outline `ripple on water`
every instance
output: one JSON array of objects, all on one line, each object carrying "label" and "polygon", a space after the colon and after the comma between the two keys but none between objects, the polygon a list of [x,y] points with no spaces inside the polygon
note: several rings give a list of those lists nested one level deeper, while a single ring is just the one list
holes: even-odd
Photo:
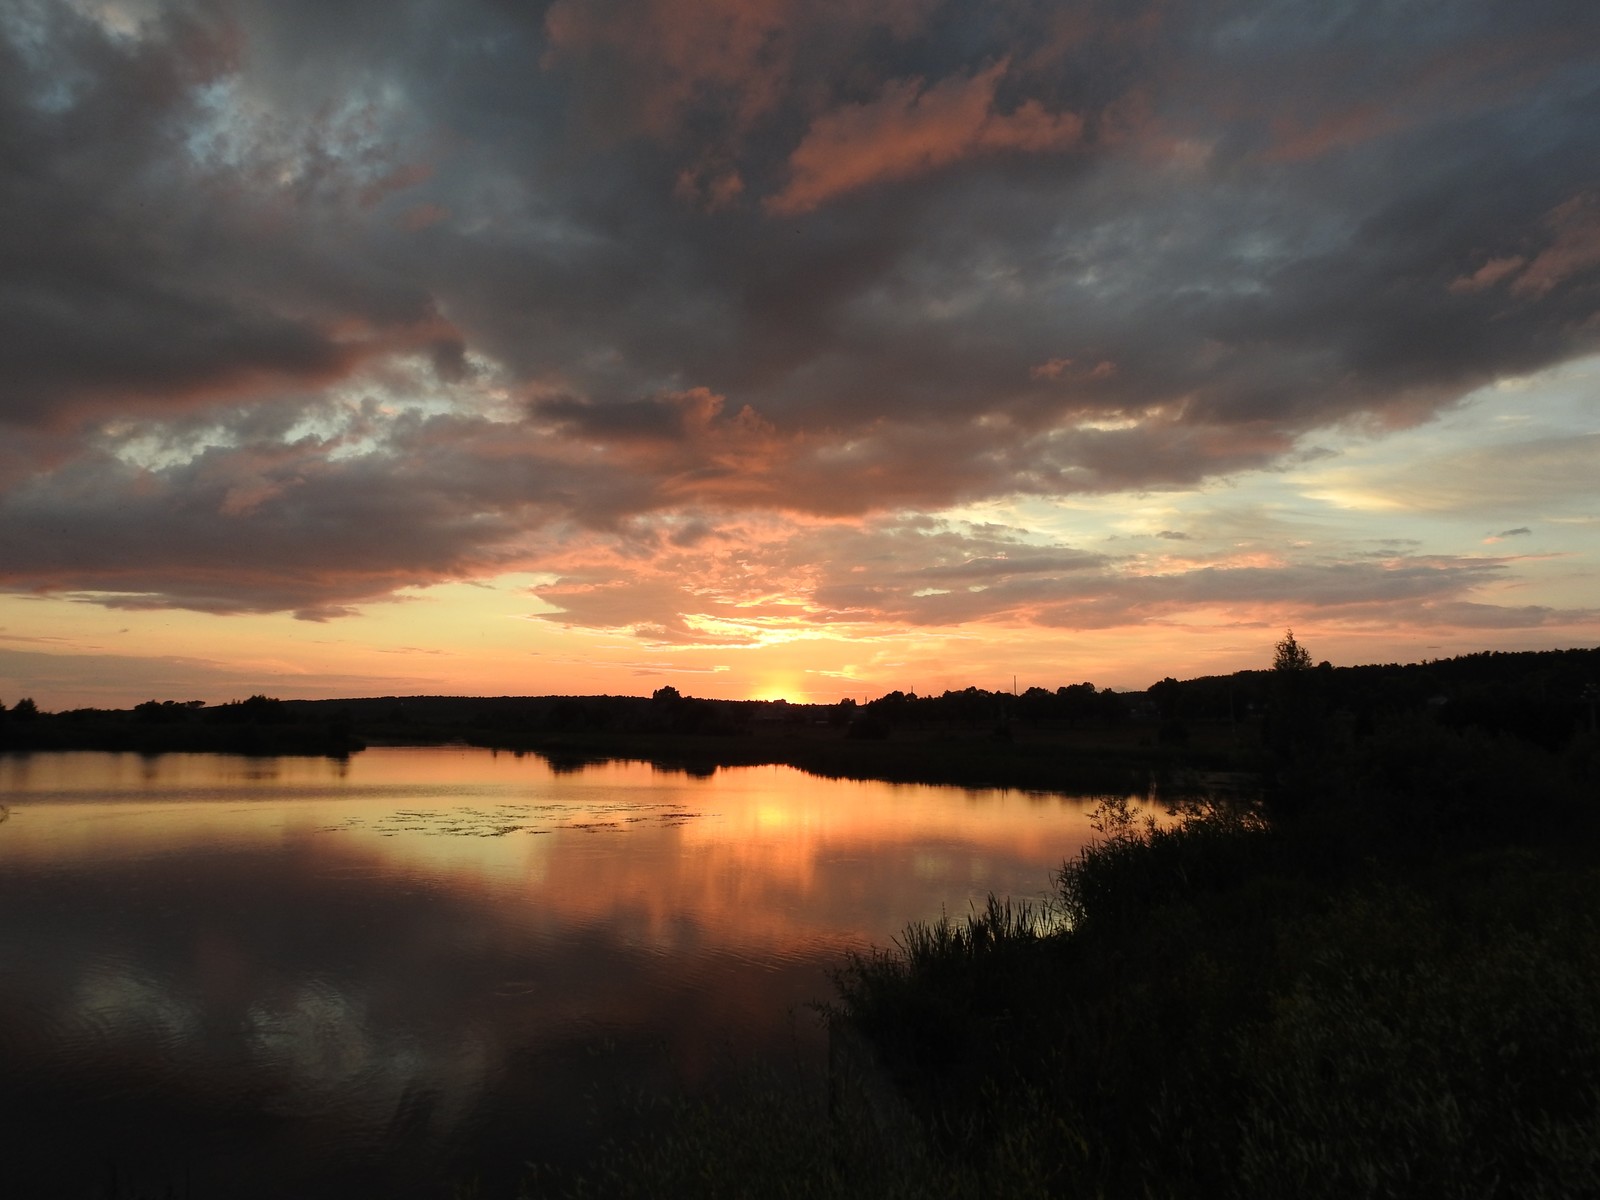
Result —
[{"label": "ripple on water", "polygon": [[630,827],[677,827],[702,817],[702,813],[684,810],[668,805],[644,805],[632,803],[611,805],[501,804],[487,808],[463,807],[398,809],[378,819],[354,815],[339,823],[320,827],[322,832],[363,831],[385,836],[407,835],[469,837],[536,836],[562,830],[578,830],[586,832],[624,832]]},{"label": "ripple on water", "polygon": [[136,968],[127,959],[106,957],[94,962],[82,975],[66,1001],[44,1015],[46,1031],[65,1070],[96,1071],[108,1060],[138,1060],[141,1070],[122,1073],[119,1082],[124,1091],[136,1093],[154,1089],[164,1077],[178,1070],[202,1030],[202,1017],[196,1007],[153,976]]}]

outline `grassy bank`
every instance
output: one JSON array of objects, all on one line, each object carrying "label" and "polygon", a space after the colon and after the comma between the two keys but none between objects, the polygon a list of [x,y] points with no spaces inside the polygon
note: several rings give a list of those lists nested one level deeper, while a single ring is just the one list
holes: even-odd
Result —
[{"label": "grassy bank", "polygon": [[561,1185],[568,1194],[863,1196],[899,1195],[1564,1196],[1600,1194],[1600,795],[1594,739],[1581,737],[1561,751],[1418,724],[1283,767],[1278,792],[1260,807],[1199,803],[1165,827],[1136,826],[1115,802],[1103,810],[1100,842],[1064,867],[1052,911],[1034,914],[996,905],[960,920],[909,928],[893,948],[842,965],[830,1014],[873,1046],[895,1099],[843,1114],[796,1081],[684,1106],[657,1136],[617,1149],[587,1181]]}]

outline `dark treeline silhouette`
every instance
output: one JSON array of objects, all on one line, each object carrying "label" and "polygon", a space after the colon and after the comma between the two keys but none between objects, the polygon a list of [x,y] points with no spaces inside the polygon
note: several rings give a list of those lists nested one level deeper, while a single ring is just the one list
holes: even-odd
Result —
[{"label": "dark treeline silhouette", "polygon": [[671,685],[659,688],[650,696],[389,697],[328,701],[291,701],[291,706],[311,712],[335,710],[346,714],[358,730],[382,738],[409,740],[445,735],[539,732],[730,736],[810,728],[839,730],[855,737],[881,737],[895,730],[957,729],[990,732],[1017,720],[1035,726],[1083,727],[1124,724],[1131,712],[1128,697],[1084,683],[1049,690],[1035,686],[1020,695],[974,688],[924,696],[897,690],[860,704],[851,697],[829,704],[707,699],[684,695]]},{"label": "dark treeline silhouette", "polygon": [[854,737],[881,737],[900,727],[981,729],[987,727],[1001,737],[1009,735],[1012,722],[1022,722],[1034,728],[1049,726],[1076,728],[1120,726],[1130,718],[1129,698],[1116,692],[1098,690],[1093,683],[1084,682],[1051,690],[1033,685],[1020,694],[969,687],[960,691],[948,690],[936,696],[895,691],[861,705],[859,714],[846,702],[850,718],[846,723]]},{"label": "dark treeline silhouette", "polygon": [[[1600,648],[1520,652],[1484,652],[1420,663],[1336,667],[1327,662],[1295,668],[1293,674],[1299,678],[1298,700],[1308,711],[1302,718],[1311,726],[1331,724],[1362,735],[1405,715],[1427,712],[1451,728],[1513,734],[1551,748],[1564,744],[1591,716],[1600,681]],[[1276,690],[1282,688],[1282,672],[1266,669],[1180,681],[1168,677],[1143,693],[1163,719],[1178,722],[1243,720],[1258,716],[1270,719]]]},{"label": "dark treeline silhouette", "polygon": [[830,729],[864,740],[949,732],[1005,736],[1088,730],[1128,732],[1151,743],[1184,744],[1200,730],[1226,731],[1233,744],[1274,746],[1288,723],[1303,738],[1365,736],[1404,717],[1426,715],[1451,728],[1506,733],[1554,748],[1592,717],[1600,680],[1600,648],[1551,651],[1488,652],[1420,663],[1342,667],[1296,662],[1291,685],[1272,667],[1186,680],[1164,679],[1143,692],[1115,692],[1084,682],[1051,689],[1035,686],[1020,693],[969,688],[925,695],[898,689],[864,702],[847,699],[827,704],[700,699],[666,685],[649,697],[390,697],[355,700],[288,702],[310,712],[341,711],[364,736],[400,740],[501,733],[588,733],[728,736]]},{"label": "dark treeline silhouette", "polygon": [[[1145,819],[1124,796],[1110,796],[1097,811],[1098,840],[1065,862],[1044,911],[1003,901],[908,926],[888,949],[852,956],[835,974],[834,1061],[826,1103],[763,1092],[685,1111],[670,1136],[637,1145],[607,1166],[604,1194],[1037,1195],[1299,1197],[1600,1196],[1600,842],[1600,650],[1474,655],[1439,662],[1339,669],[1316,663],[1291,632],[1257,672],[1161,684],[1127,702],[1130,725],[1192,739],[1235,730],[1259,788],[1221,788],[1209,773],[1190,773],[1170,812]],[[905,696],[885,707],[908,716]]]},{"label": "dark treeline silhouette", "polygon": [[311,711],[292,703],[256,694],[244,700],[209,706],[202,701],[149,700],[127,710],[84,708],[46,714],[29,697],[18,701],[9,711],[0,702],[0,751],[88,749],[148,753],[179,752],[221,752],[265,756],[288,755],[347,755],[364,744],[354,735],[348,715],[335,710]]},{"label": "dark treeline silhouette", "polygon": [[[28,697],[0,710],[0,749],[215,750],[259,754],[345,754],[366,744],[464,742],[512,749],[555,750],[570,746],[581,756],[627,755],[633,743],[660,759],[664,747],[681,741],[681,753],[714,762],[769,761],[738,742],[957,742],[987,762],[967,775],[1049,786],[1042,760],[1052,745],[1079,758],[1096,750],[1126,759],[1185,760],[1201,767],[1259,769],[1264,755],[1278,765],[1328,747],[1347,746],[1404,722],[1421,719],[1445,728],[1513,737],[1553,750],[1593,723],[1600,690],[1600,649],[1485,653],[1407,665],[1313,666],[1305,649],[1293,642],[1294,661],[1222,676],[1161,680],[1143,692],[1115,692],[1087,682],[1016,692],[969,687],[928,696],[898,689],[869,700],[818,704],[697,698],[665,685],[649,696],[381,697],[329,700],[281,700],[259,695],[224,704],[151,699],[130,710],[79,709],[47,714]],[[1041,759],[1008,774],[1007,757]],[[848,761],[870,753],[865,744]]]}]

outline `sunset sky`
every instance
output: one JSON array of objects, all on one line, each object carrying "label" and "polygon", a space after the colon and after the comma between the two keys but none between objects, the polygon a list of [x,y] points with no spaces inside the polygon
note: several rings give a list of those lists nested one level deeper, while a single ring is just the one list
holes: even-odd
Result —
[{"label": "sunset sky", "polygon": [[1267,664],[1284,628],[1336,665],[1600,643],[1600,7],[1591,0],[1440,3],[834,0],[8,0],[0,9],[0,702],[31,695],[45,709],[268,695],[647,693],[802,699],[1089,682],[1116,688]]}]

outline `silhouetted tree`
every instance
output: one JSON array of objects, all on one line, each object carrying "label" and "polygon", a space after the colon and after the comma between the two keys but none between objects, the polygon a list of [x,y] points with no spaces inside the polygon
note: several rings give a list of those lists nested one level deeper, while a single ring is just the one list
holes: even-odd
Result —
[{"label": "silhouetted tree", "polygon": [[845,697],[830,709],[828,720],[831,727],[847,727],[854,717],[857,707],[857,702],[853,698]]},{"label": "silhouetted tree", "polygon": [[1311,655],[1308,650],[1297,642],[1290,628],[1283,639],[1276,643],[1272,670],[1280,672],[1294,672],[1308,670],[1312,667]]},{"label": "silhouetted tree", "polygon": [[1155,706],[1160,717],[1165,721],[1176,721],[1180,715],[1183,686],[1177,680],[1169,676],[1150,686],[1146,691],[1146,696]]},{"label": "silhouetted tree", "polygon": [[186,720],[203,706],[204,702],[199,700],[183,702],[169,700],[157,701],[152,699],[135,706],[133,712],[136,720],[151,723],[171,723]]},{"label": "silhouetted tree", "polygon": [[1302,758],[1319,739],[1321,714],[1318,706],[1311,655],[1295,638],[1291,629],[1275,646],[1271,678],[1271,692],[1264,732],[1269,746],[1284,764],[1291,764]]}]

